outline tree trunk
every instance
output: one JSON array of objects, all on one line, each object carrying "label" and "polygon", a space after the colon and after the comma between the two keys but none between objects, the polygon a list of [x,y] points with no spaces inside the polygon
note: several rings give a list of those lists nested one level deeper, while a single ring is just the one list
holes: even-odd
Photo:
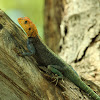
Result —
[{"label": "tree trunk", "polygon": [[[100,95],[100,91],[98,88],[94,88],[95,86],[92,82],[99,86],[96,87],[100,87],[100,56],[99,58],[100,52],[100,20],[100,1],[98,0],[89,0],[85,1],[81,0],[66,0],[63,2],[62,2],[63,0],[57,1],[59,0],[45,0],[46,4],[46,6],[45,8],[47,12],[45,12],[45,37],[47,44],[50,48],[55,49],[53,51],[57,52],[57,49],[56,49],[54,44],[56,44],[58,49],[59,47],[61,51],[59,54],[67,63],[71,64],[81,77],[83,77],[88,80],[92,80],[86,82],[90,87]],[[60,21],[56,20],[55,17],[56,16],[58,16],[58,14],[56,10],[56,6],[60,9],[61,6],[60,7],[57,5],[55,6],[51,6],[55,4],[55,2],[60,2],[57,4],[62,3],[61,5],[63,5],[64,10],[60,10],[59,11],[61,16],[63,16],[58,20]],[[56,34],[52,31],[56,26],[60,27],[60,35],[57,33],[59,33],[57,28],[56,32],[57,32]],[[53,22],[56,21],[57,21],[62,24],[57,24],[57,25]],[[48,19],[48,15],[53,17],[50,19]],[[54,13],[56,15],[54,17]],[[51,19],[55,20],[53,21]],[[60,38],[56,38],[59,37],[60,36]],[[54,37],[52,36],[55,35]],[[52,11],[53,13],[51,13]],[[51,35],[48,35],[49,34]]]},{"label": "tree trunk", "polygon": [[[61,99],[63,98],[62,94],[60,95],[61,92],[60,89],[45,79],[41,74],[33,57],[22,57],[18,56],[16,52],[20,52],[23,50],[27,50],[26,45],[26,38],[27,38],[21,28],[18,27],[4,12],[0,10],[0,100],[48,100],[53,99],[51,100]],[[59,96],[58,98],[58,94]]]},{"label": "tree trunk", "polygon": [[[100,86],[100,50],[99,45],[100,47],[100,5],[100,1],[96,0],[89,0],[85,1],[81,0],[72,0],[71,2],[67,2],[65,6],[64,12],[64,16],[62,21],[61,24],[61,44],[62,49],[60,55],[66,61],[74,67],[81,76],[86,78],[87,79],[91,80],[96,83],[96,84]],[[65,30],[67,31],[64,31]]]},{"label": "tree trunk", "polygon": [[60,27],[63,13],[64,9],[64,6],[65,0],[45,0],[45,4],[44,19],[44,35],[46,44],[55,52],[58,53],[59,49],[59,45],[58,44],[60,40],[60,34],[61,36],[60,31]]},{"label": "tree trunk", "polygon": [[[50,82],[51,77],[40,71],[38,67],[39,67],[37,63],[35,62],[34,57],[22,57],[18,56],[16,52],[19,52],[27,50],[26,45],[26,36],[22,30],[22,29],[17,26],[1,9],[0,12],[0,99],[3,100],[80,100],[83,98],[85,98],[85,100],[92,100],[88,98],[84,92],[82,94],[80,91],[78,87],[77,87],[71,82],[66,78],[65,80],[64,78],[64,83],[61,79],[56,87],[55,84],[54,84]],[[47,77],[48,79],[48,80],[46,79]]]}]

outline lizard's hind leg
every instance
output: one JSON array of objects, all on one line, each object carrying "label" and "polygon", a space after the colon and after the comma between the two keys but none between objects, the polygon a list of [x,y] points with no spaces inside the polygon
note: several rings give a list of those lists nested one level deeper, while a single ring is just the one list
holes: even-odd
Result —
[{"label": "lizard's hind leg", "polygon": [[[56,80],[52,81],[53,82],[57,81],[56,82],[56,86],[57,84],[59,79],[63,79],[63,74],[57,69],[57,65],[48,65],[47,67],[48,69],[49,70],[57,76],[52,77]],[[54,67],[56,66],[56,68]],[[59,66],[58,65],[58,67],[59,67]]]}]

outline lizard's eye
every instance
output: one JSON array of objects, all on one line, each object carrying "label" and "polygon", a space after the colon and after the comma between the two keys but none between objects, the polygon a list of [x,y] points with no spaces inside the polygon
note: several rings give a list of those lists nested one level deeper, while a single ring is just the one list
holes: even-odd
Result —
[{"label": "lizard's eye", "polygon": [[28,29],[31,30],[31,28]]},{"label": "lizard's eye", "polygon": [[26,21],[23,23],[27,24],[27,21]]}]

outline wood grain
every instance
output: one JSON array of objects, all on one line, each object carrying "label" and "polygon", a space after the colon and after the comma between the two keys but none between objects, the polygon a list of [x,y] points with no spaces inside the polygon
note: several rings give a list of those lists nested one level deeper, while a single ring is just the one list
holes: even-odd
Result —
[{"label": "wood grain", "polygon": [[18,56],[16,52],[21,52],[25,50],[27,50],[26,45],[26,41],[27,37],[26,36],[20,27],[13,22],[1,9],[0,12],[0,100],[84,100],[83,97],[86,100],[89,100],[87,96],[86,95],[81,93],[79,89],[72,83],[67,79],[64,79],[64,82],[62,81],[59,82],[57,86],[56,86],[44,77],[45,76],[42,71],[42,75],[41,72],[38,68],[38,66],[34,59],[34,57],[22,57]]}]

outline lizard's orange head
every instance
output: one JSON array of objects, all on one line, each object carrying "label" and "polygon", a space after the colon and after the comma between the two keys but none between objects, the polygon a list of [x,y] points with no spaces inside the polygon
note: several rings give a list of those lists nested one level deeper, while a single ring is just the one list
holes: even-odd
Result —
[{"label": "lizard's orange head", "polygon": [[28,37],[34,37],[38,35],[38,32],[36,27],[35,24],[33,24],[31,20],[27,17],[21,17],[23,18],[18,18],[18,21],[21,26],[27,34]]}]

